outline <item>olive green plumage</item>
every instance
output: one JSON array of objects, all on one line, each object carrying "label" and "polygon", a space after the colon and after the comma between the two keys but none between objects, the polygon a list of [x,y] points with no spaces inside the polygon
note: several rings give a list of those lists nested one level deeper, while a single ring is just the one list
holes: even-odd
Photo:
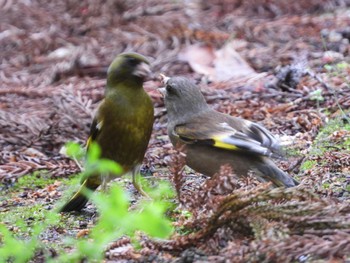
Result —
[{"label": "olive green plumage", "polygon": [[[111,64],[107,73],[107,83],[105,91],[105,97],[98,108],[92,123],[89,137],[87,143],[88,148],[91,142],[95,142],[101,147],[101,158],[111,159],[121,165],[123,169],[123,174],[132,172],[134,185],[140,190],[135,182],[135,176],[139,171],[139,167],[143,160],[151,134],[154,118],[154,111],[152,102],[150,98],[143,88],[143,80],[149,72],[149,62],[141,55],[134,53],[124,53],[117,56]],[[75,211],[79,211],[84,207],[88,200],[82,191],[85,187],[93,191],[101,185],[113,179],[110,175],[104,175],[96,174],[89,177],[83,181],[81,186],[77,193],[59,210],[62,212]]]},{"label": "olive green plumage", "polygon": [[195,170],[208,176],[212,176],[219,171],[222,166],[228,164],[236,175],[242,177],[246,176],[251,171],[253,171],[258,180],[272,182],[275,187],[280,186],[291,187],[299,184],[288,175],[277,167],[270,158],[280,156],[280,147],[277,141],[269,131],[260,125],[246,120],[218,112],[210,108],[206,102],[198,87],[185,78],[181,77],[168,78],[163,75],[163,81],[167,87],[163,89],[168,118],[168,132],[171,142],[182,151],[186,153],[186,164]]}]

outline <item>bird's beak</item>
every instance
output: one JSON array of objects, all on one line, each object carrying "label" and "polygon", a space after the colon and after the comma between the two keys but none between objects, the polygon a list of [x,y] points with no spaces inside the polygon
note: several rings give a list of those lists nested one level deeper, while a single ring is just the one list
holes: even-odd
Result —
[{"label": "bird's beak", "polygon": [[[168,81],[169,81],[170,78],[165,75],[161,73],[159,76],[162,84],[166,86]],[[158,90],[161,94],[164,98],[166,94],[166,88],[164,87],[160,88]]]},{"label": "bird's beak", "polygon": [[144,62],[141,62],[141,63],[137,65],[135,70],[133,74],[138,77],[143,78],[143,79],[149,76],[151,72],[150,67],[150,65]]},{"label": "bird's beak", "polygon": [[160,72],[160,76],[159,74],[161,82],[163,85],[167,85],[167,82],[171,79],[165,75],[161,73]]},{"label": "bird's beak", "polygon": [[166,88],[164,87],[160,88],[158,90],[161,94],[164,98],[166,94]]}]

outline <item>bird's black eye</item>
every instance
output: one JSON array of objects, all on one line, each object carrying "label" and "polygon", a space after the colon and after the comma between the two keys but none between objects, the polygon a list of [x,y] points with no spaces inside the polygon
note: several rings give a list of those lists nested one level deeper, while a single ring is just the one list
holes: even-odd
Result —
[{"label": "bird's black eye", "polygon": [[167,92],[171,92],[169,93],[173,92],[174,89],[173,88],[170,84],[167,84],[166,87]]},{"label": "bird's black eye", "polygon": [[131,57],[128,58],[128,63],[132,65],[137,65],[139,61],[135,58]]},{"label": "bird's black eye", "polygon": [[170,83],[172,84],[167,84],[166,88],[167,94],[171,95],[172,96],[179,96],[181,92],[177,87],[178,86],[174,83]]}]

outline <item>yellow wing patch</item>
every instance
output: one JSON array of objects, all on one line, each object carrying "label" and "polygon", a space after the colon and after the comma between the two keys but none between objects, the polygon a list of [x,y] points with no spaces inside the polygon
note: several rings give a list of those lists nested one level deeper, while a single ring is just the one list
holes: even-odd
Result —
[{"label": "yellow wing patch", "polygon": [[90,144],[92,140],[92,138],[93,137],[89,136],[86,144],[87,146],[87,148]]},{"label": "yellow wing patch", "polygon": [[222,138],[223,139],[226,138],[226,135],[221,135],[217,136],[213,136],[214,144],[213,146],[220,148],[221,148],[229,150],[237,150],[240,149],[236,146],[235,145],[223,142]]}]

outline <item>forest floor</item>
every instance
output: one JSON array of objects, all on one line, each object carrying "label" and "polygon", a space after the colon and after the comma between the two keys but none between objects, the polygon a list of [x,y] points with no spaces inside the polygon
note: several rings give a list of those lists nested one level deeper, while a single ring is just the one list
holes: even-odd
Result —
[{"label": "forest floor", "polygon": [[[154,74],[144,85],[155,105],[155,120],[154,129],[142,170],[144,174],[160,180],[168,180],[175,185],[178,195],[174,202],[192,213],[192,218],[173,215],[174,224],[189,230],[176,233],[165,243],[148,240],[139,251],[132,247],[129,239],[118,240],[105,252],[105,261],[164,262],[311,262],[319,260],[338,262],[350,260],[350,47],[350,1],[257,1],[200,1],[45,1],[35,1],[2,2],[0,33],[1,68],[0,73],[0,202],[1,222],[15,232],[14,222],[18,216],[30,225],[41,221],[38,211],[53,209],[70,186],[79,182],[70,178],[81,171],[74,161],[61,154],[62,146],[69,141],[85,144],[94,110],[103,97],[107,67],[116,55],[125,51],[135,51],[150,57]],[[255,182],[233,180],[226,174],[210,179],[186,169],[181,180],[173,174],[178,172],[176,153],[167,137],[166,128],[167,118],[162,97],[156,89],[161,86],[157,75],[164,72],[167,76],[182,75],[190,78],[199,85],[209,104],[218,111],[261,123],[280,139],[286,153],[285,160],[277,160],[278,165],[302,184],[295,189],[271,191],[266,185],[255,186]],[[65,216],[65,226],[53,229],[42,238],[52,246],[50,251],[54,257],[64,235],[78,236],[96,222],[96,208],[90,204],[84,213]],[[128,178],[122,178],[124,183],[135,199],[140,198],[134,190]],[[211,219],[225,204],[225,209],[215,227]],[[44,261],[42,254],[37,252],[33,262]],[[225,197],[235,195],[235,202],[229,202]],[[223,186],[229,180],[230,187]]]}]

